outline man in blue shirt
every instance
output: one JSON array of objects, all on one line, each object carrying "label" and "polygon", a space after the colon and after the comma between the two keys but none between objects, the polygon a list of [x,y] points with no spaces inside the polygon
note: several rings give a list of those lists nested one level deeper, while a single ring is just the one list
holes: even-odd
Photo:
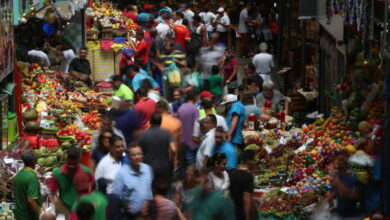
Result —
[{"label": "man in blue shirt", "polygon": [[215,133],[215,142],[216,144],[214,150],[215,148],[215,153],[223,153],[226,155],[227,159],[227,170],[230,171],[237,168],[237,152],[235,148],[230,142],[226,142],[226,134],[224,128],[220,126],[216,128]]},{"label": "man in blue shirt", "polygon": [[244,122],[246,117],[244,105],[239,101],[238,100],[237,96],[232,94],[227,94],[229,95],[225,96],[223,102],[219,105],[224,105],[226,106],[227,114],[227,124],[229,129],[228,134],[229,140],[226,140],[233,144],[237,147],[241,149],[242,148],[243,140],[242,129],[243,131]]},{"label": "man in blue shirt", "polygon": [[114,181],[114,193],[117,194],[126,205],[125,209],[126,213],[130,219],[135,218],[138,216],[144,202],[145,201],[153,199],[151,184],[152,186],[153,176],[152,168],[146,164],[142,163],[143,159],[143,154],[142,149],[139,145],[135,144],[131,144],[128,148],[128,152],[130,161],[130,164],[126,164],[122,166],[118,172]]},{"label": "man in blue shirt", "polygon": [[144,79],[148,79],[152,87],[152,89],[159,89],[159,85],[158,84],[145,70],[141,69],[134,65],[126,66],[125,73],[122,78],[125,83],[135,92],[142,86],[142,82]]}]

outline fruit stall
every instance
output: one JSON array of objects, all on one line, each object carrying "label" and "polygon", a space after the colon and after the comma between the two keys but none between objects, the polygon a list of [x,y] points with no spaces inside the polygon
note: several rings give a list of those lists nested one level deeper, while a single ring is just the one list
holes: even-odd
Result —
[{"label": "fruit stall", "polygon": [[50,173],[54,168],[62,165],[66,159],[65,150],[72,146],[78,146],[83,149],[82,154],[81,163],[86,166],[90,166],[90,155],[91,141],[94,134],[100,127],[100,120],[102,115],[107,108],[110,100],[103,97],[99,98],[95,97],[97,92],[83,88],[75,89],[69,85],[69,75],[59,72],[50,71],[50,70],[45,71],[39,65],[35,64],[30,65],[25,63],[19,62],[17,66],[22,78],[22,111],[23,129],[22,136],[12,149],[1,152],[0,166],[1,174],[1,186],[0,197],[2,198],[3,216],[13,212],[7,212],[12,209],[13,205],[12,188],[12,180],[17,171],[24,166],[20,158],[22,152],[27,149],[34,149],[38,159],[38,165],[37,169],[43,190],[45,192],[45,182]]},{"label": "fruit stall", "polygon": [[[255,199],[259,202],[257,208],[262,219],[306,219],[310,213],[319,206],[332,188],[332,179],[330,175],[337,152],[343,151],[349,156],[348,167],[357,177],[362,184],[367,184],[372,170],[376,152],[368,147],[368,141],[380,138],[381,134],[381,120],[384,114],[384,102],[381,98],[380,91],[384,88],[382,83],[374,83],[360,91],[350,90],[342,107],[333,107],[328,118],[318,118],[314,123],[288,129],[279,129],[274,126],[260,126],[256,129],[243,130],[245,149],[251,149],[255,151],[258,168],[255,174]],[[368,94],[363,98],[357,98],[357,93]],[[353,89],[354,81],[349,86]]]}]

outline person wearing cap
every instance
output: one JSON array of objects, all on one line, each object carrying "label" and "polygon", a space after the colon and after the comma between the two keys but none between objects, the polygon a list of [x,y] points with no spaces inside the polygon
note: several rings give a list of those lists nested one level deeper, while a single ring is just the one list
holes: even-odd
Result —
[{"label": "person wearing cap", "polygon": [[196,101],[196,95],[193,89],[186,92],[186,98],[187,102],[181,105],[177,112],[177,116],[181,122],[183,129],[183,135],[184,153],[186,164],[191,164],[195,163],[196,153],[198,146],[193,140],[192,136],[194,125],[199,116],[199,112],[195,105]]},{"label": "person wearing cap", "polygon": [[228,135],[228,140],[240,149],[241,149],[243,141],[243,137],[242,132],[244,124],[245,119],[246,117],[244,105],[238,100],[237,96],[232,94],[228,94],[228,95],[224,97],[224,101],[219,105],[225,105],[227,113],[227,124],[229,128]]},{"label": "person wearing cap", "polygon": [[216,20],[215,22],[216,26],[216,30],[219,34],[220,36],[220,41],[224,43],[226,46],[227,48],[228,44],[228,36],[230,28],[230,19],[228,15],[225,11],[223,7],[219,7],[217,11],[218,15]]},{"label": "person wearing cap", "polygon": [[93,183],[94,179],[92,174],[88,173],[80,172],[75,174],[73,181],[73,183],[78,193],[78,197],[74,203],[73,203],[71,215],[71,220],[78,220],[77,212],[78,206],[82,203],[88,203],[93,204],[94,208],[94,212],[92,216],[91,220],[107,220],[108,201],[105,195],[101,192],[94,190]]},{"label": "person wearing cap", "polygon": [[14,212],[16,219],[21,220],[39,220],[40,210],[42,202],[42,198],[40,190],[40,185],[38,177],[36,171],[34,170],[37,162],[37,158],[33,150],[28,150],[22,153],[22,160],[24,164],[24,168],[19,171],[16,175],[13,182],[13,190],[15,201],[16,208]]},{"label": "person wearing cap", "polygon": [[[210,92],[206,90],[204,91],[202,91],[199,96],[200,96],[200,103],[198,103],[199,117],[203,117],[207,115],[206,111],[207,110],[203,108],[202,104],[201,104],[203,99],[207,98],[213,100],[215,96]],[[211,109],[211,113],[213,114],[217,114],[215,107],[213,106]]]},{"label": "person wearing cap", "polygon": [[216,116],[217,122],[217,127],[222,127],[226,134],[227,134],[228,130],[229,130],[225,119],[224,117],[215,113],[215,109],[213,107],[213,100],[210,98],[202,98],[201,101],[201,107],[203,108],[204,116],[199,117],[199,119],[195,122],[192,137],[195,142],[199,144],[201,139],[202,134],[200,128],[200,123],[203,118],[207,115],[212,114]]},{"label": "person wearing cap", "polygon": [[81,154],[81,149],[77,147],[72,147],[67,150],[67,162],[60,167],[54,169],[51,177],[48,181],[48,187],[51,193],[51,201],[55,203],[57,211],[61,212],[68,216],[70,215],[70,211],[73,205],[77,198],[78,192],[74,183],[74,178],[76,174],[81,173],[87,173],[91,175],[92,171],[88,168],[80,164]]},{"label": "person wearing cap", "polygon": [[120,76],[116,74],[114,74],[106,80],[111,83],[113,88],[113,91],[109,92],[101,92],[97,93],[97,96],[105,95],[114,96],[120,98],[121,102],[119,106],[119,110],[128,109],[132,106],[132,103],[134,99],[134,94],[130,88],[122,82]]},{"label": "person wearing cap", "polygon": [[256,54],[253,59],[252,62],[255,66],[256,68],[256,73],[260,75],[263,79],[264,81],[269,80],[271,80],[271,71],[274,66],[273,57],[271,54],[267,53],[268,48],[268,44],[265,42],[263,42],[259,44],[260,53]]}]

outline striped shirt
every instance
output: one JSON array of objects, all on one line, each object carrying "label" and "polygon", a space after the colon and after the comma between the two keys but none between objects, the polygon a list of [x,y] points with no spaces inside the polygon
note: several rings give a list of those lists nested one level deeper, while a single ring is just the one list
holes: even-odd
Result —
[{"label": "striped shirt", "polygon": [[169,54],[161,54],[159,58],[161,62],[161,64],[162,62],[167,69],[171,63],[175,60],[179,61],[180,62],[185,62],[186,60],[186,56],[182,51],[178,50],[174,50],[173,53]]}]

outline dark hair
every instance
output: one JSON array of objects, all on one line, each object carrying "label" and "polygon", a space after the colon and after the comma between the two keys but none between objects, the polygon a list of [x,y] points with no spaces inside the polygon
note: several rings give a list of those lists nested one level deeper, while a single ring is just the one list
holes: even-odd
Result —
[{"label": "dark hair", "polygon": [[101,192],[106,195],[107,194],[108,180],[102,177],[103,178],[100,178],[96,181],[97,189]]},{"label": "dark hair", "polygon": [[211,109],[213,104],[213,102],[212,98],[204,98],[201,100],[201,104],[204,109]]},{"label": "dark hair", "polygon": [[215,153],[212,157],[208,159],[207,163],[207,167],[213,169],[211,168],[215,167],[216,162],[217,163],[221,163],[223,160],[227,159],[226,154],[224,153]]},{"label": "dark hair", "polygon": [[150,83],[149,79],[143,79],[141,82],[141,87],[146,88],[152,88],[152,84]]},{"label": "dark hair", "polygon": [[114,133],[113,130],[104,130],[102,131],[101,131],[98,137],[98,148],[102,148],[101,145],[103,141],[104,137],[104,136],[103,134],[107,132],[111,133],[113,137]]},{"label": "dark hair", "polygon": [[225,133],[225,131],[223,127],[221,126],[217,126],[215,132],[218,132]]},{"label": "dark hair", "polygon": [[247,67],[253,71],[254,71],[255,73],[256,69],[255,65],[251,62],[249,62],[248,64],[247,62]]},{"label": "dark hair", "polygon": [[192,100],[196,99],[196,93],[194,89],[191,89],[186,92],[186,96],[187,100]]},{"label": "dark hair", "polygon": [[184,14],[181,12],[177,12],[177,14],[180,18],[184,19]]},{"label": "dark hair", "polygon": [[212,74],[217,75],[219,72],[219,67],[217,65],[213,65],[211,70]]},{"label": "dark hair", "polygon": [[244,93],[242,99],[242,103],[245,105],[249,104],[253,104],[253,97],[251,93]]},{"label": "dark hair", "polygon": [[189,23],[188,19],[184,18],[182,21],[182,25],[187,26],[189,25]]},{"label": "dark hair", "polygon": [[138,66],[133,64],[134,65],[129,65],[124,68],[124,72],[127,73],[131,71],[134,72],[138,72],[139,71],[139,67]]},{"label": "dark hair", "polygon": [[243,164],[244,164],[249,161],[254,160],[255,154],[256,153],[252,150],[246,150],[242,152],[240,156],[240,159]]},{"label": "dark hair", "polygon": [[148,90],[146,88],[142,88],[142,86],[137,92],[138,97],[147,97],[148,93]]},{"label": "dark hair", "polygon": [[114,120],[114,119],[111,114],[106,113],[106,115],[105,113],[102,117],[102,120],[105,120],[113,122]]},{"label": "dark hair", "polygon": [[122,140],[124,139],[119,136],[114,134],[110,139],[110,145],[114,145],[116,143],[114,142],[120,141],[124,141]]},{"label": "dark hair", "polygon": [[208,114],[207,117],[210,118],[211,122],[216,126],[217,124],[217,120],[215,115],[213,114]]},{"label": "dark hair", "polygon": [[28,167],[33,166],[36,162],[37,158],[35,152],[32,150],[27,150],[22,153],[22,160],[25,166]]},{"label": "dark hair", "polygon": [[67,153],[67,157],[68,161],[69,159],[74,160],[79,160],[81,156],[81,149],[78,147],[73,146],[69,148],[68,148]]},{"label": "dark hair", "polygon": [[142,36],[143,38],[144,34],[144,31],[143,30],[139,30],[136,32],[136,36]]},{"label": "dark hair", "polygon": [[88,48],[85,46],[81,46],[83,47],[80,47],[79,51],[84,50],[88,51]]},{"label": "dark hair", "polygon": [[160,126],[162,121],[162,117],[160,113],[158,112],[154,112],[151,117],[150,120],[150,124],[152,125],[156,125]]},{"label": "dark hair", "polygon": [[95,211],[94,205],[92,203],[86,202],[80,202],[77,208],[76,212],[78,219],[87,220],[91,220],[93,215],[94,215]]},{"label": "dark hair", "polygon": [[165,43],[165,47],[171,46],[169,47],[174,47],[174,42],[172,41],[168,41]]},{"label": "dark hair", "polygon": [[114,81],[121,81],[121,79],[119,75],[115,74],[113,76],[112,74],[111,80]]},{"label": "dark hair", "polygon": [[195,16],[194,14],[193,21],[201,22],[202,21],[201,17],[197,14]]},{"label": "dark hair", "polygon": [[167,102],[166,101],[162,99],[163,100],[158,101],[156,107],[157,108],[159,108],[163,110],[168,111],[169,107]]},{"label": "dark hair", "polygon": [[137,141],[134,141],[128,144],[128,150],[132,148],[139,147],[140,147]]}]

